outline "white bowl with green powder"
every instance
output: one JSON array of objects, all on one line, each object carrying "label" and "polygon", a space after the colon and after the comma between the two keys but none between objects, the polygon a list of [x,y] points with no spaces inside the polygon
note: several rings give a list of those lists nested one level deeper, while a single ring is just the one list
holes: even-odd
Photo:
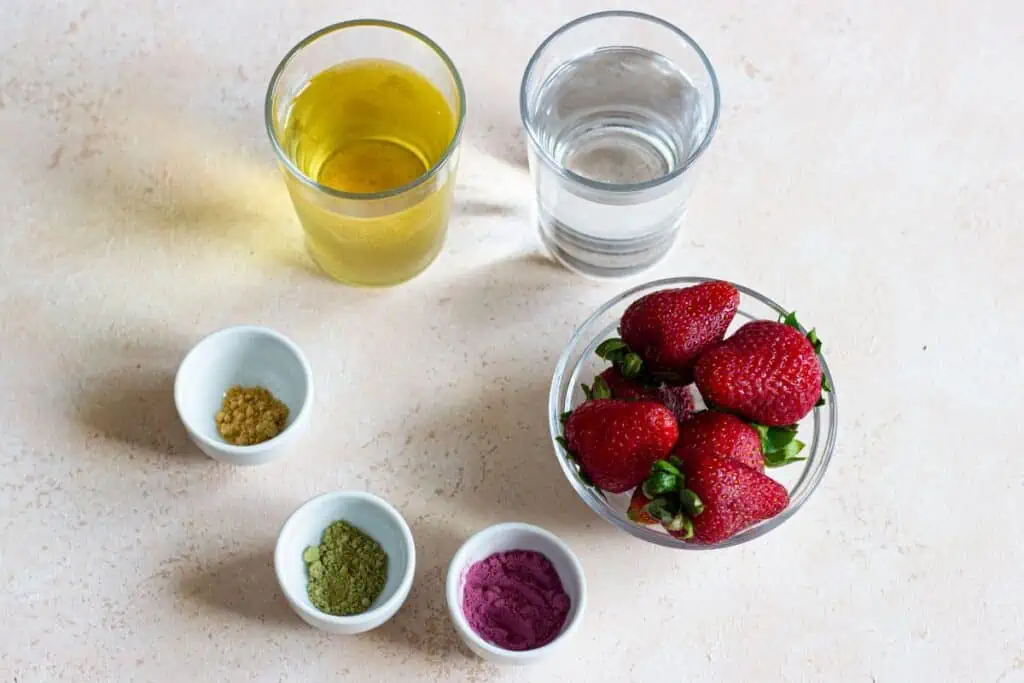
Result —
[{"label": "white bowl with green powder", "polygon": [[411,588],[415,567],[415,549],[412,534],[406,522],[394,507],[378,497],[365,492],[337,491],[318,496],[299,507],[283,525],[276,545],[274,563],[278,581],[287,600],[298,616],[314,627],[337,634],[357,634],[376,628],[392,617],[404,603]]}]

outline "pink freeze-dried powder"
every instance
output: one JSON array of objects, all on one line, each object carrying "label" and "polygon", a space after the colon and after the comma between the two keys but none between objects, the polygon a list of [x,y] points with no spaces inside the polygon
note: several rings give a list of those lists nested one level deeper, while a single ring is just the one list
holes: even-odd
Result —
[{"label": "pink freeze-dried powder", "polygon": [[494,554],[472,565],[466,574],[462,610],[472,629],[484,639],[504,649],[520,651],[538,648],[551,642],[560,632],[568,614],[571,603],[551,562],[543,554],[533,551],[513,550]]}]

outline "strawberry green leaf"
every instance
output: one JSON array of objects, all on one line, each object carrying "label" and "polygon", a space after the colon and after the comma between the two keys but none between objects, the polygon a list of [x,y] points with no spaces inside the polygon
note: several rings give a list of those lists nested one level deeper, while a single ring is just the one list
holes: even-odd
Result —
[{"label": "strawberry green leaf", "polygon": [[608,399],[612,398],[612,392],[606,381],[598,375],[594,380],[589,398],[592,400],[599,399]]},{"label": "strawberry green leaf", "polygon": [[682,461],[678,456],[674,455],[670,455],[668,459],[668,463],[669,463],[677,468],[682,468]]},{"label": "strawberry green leaf", "polygon": [[776,448],[782,448],[795,439],[797,431],[797,426],[793,425],[774,427],[754,423],[752,425],[759,434],[763,451],[767,451]]},{"label": "strawberry green leaf", "polygon": [[610,338],[599,344],[595,351],[596,355],[606,360],[612,360],[624,351],[628,351],[629,347],[622,339],[616,338]]},{"label": "strawberry green leaf", "polygon": [[794,425],[779,427],[770,427],[758,424],[753,425],[761,439],[762,453],[766,467],[777,467],[794,462],[806,459],[797,457],[806,445],[796,438],[798,426]]},{"label": "strawberry green leaf", "polygon": [[687,540],[693,537],[694,532],[692,520],[684,514],[680,513],[667,520],[659,520],[667,531],[673,532],[674,536],[683,540]]},{"label": "strawberry green leaf", "polygon": [[816,354],[820,354],[822,346],[822,342],[818,337],[815,329],[811,329],[806,336],[808,340],[811,344]]},{"label": "strawberry green leaf", "polygon": [[586,384],[581,384],[581,388],[583,392],[586,399],[591,401],[593,398],[593,392],[590,386]]},{"label": "strawberry green leaf", "polygon": [[561,413],[559,418],[561,423],[564,425],[568,420],[572,414],[572,411],[566,411],[562,413]]},{"label": "strawberry green leaf", "polygon": [[693,538],[693,523],[690,518],[683,515],[679,515],[679,529],[672,529],[680,531],[676,533],[676,538],[684,541],[688,541]]},{"label": "strawberry green leaf", "polygon": [[664,524],[669,524],[679,512],[678,507],[674,505],[672,501],[664,497],[657,497],[650,502],[647,506],[647,510],[650,515]]},{"label": "strawberry green leaf", "polygon": [[680,502],[682,511],[691,518],[696,517],[703,513],[704,509],[704,505],[701,499],[692,491],[688,489],[683,489],[680,493]]},{"label": "strawberry green leaf", "polygon": [[634,378],[640,375],[643,369],[643,360],[639,355],[633,352],[628,352],[617,366],[622,375],[628,378]]},{"label": "strawberry green leaf", "polygon": [[640,355],[634,352],[630,348],[621,338],[605,339],[594,352],[600,357],[612,363],[622,376],[632,379],[642,379],[644,364]]},{"label": "strawberry green leaf", "polygon": [[667,521],[661,520],[666,529],[670,531],[679,531],[683,529],[686,521],[688,521],[686,517],[681,514],[677,514]]},{"label": "strawberry green leaf", "polygon": [[692,526],[690,518],[700,515],[704,510],[704,504],[696,493],[686,488],[686,476],[677,468],[676,463],[681,464],[678,458],[672,457],[674,463],[667,460],[658,460],[653,463],[651,474],[642,486],[643,494],[652,499],[648,507],[650,514],[668,530],[674,532],[689,530],[688,534],[692,535]]},{"label": "strawberry green leaf", "polygon": [[681,473],[676,464],[672,463],[671,461],[661,460],[656,460],[651,467],[651,474],[652,476],[657,473],[665,473],[677,476],[681,476]]},{"label": "strawberry green leaf", "polygon": [[780,316],[779,321],[786,325],[794,328],[795,329],[800,330],[800,326],[796,316],[796,312],[793,311]]},{"label": "strawberry green leaf", "polygon": [[779,467],[796,462],[806,461],[806,457],[799,457],[796,455],[804,445],[800,442],[796,442],[785,449],[775,454],[770,458],[765,458],[765,466],[771,468]]},{"label": "strawberry green leaf", "polygon": [[822,372],[821,385],[821,394],[818,400],[815,404],[815,407],[819,407],[826,404],[824,393],[832,393],[832,387],[826,375]]},{"label": "strawberry green leaf", "polygon": [[678,485],[678,476],[664,472],[655,472],[642,485],[643,494],[649,498],[653,498],[676,489]]},{"label": "strawberry green leaf", "polygon": [[562,436],[558,436],[555,440],[566,452],[571,454],[568,444],[567,440]]}]

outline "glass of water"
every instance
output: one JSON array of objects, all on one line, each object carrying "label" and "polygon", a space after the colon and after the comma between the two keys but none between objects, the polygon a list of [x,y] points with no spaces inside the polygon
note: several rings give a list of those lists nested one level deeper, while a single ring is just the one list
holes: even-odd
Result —
[{"label": "glass of water", "polygon": [[536,191],[536,217],[543,242],[554,257],[573,270],[595,277],[630,276],[653,265],[670,250],[680,227],[695,178],[694,166],[711,142],[719,119],[720,97],[718,81],[708,57],[690,36],[662,19],[636,12],[608,11],[582,17],[558,29],[541,44],[526,67],[520,94],[521,115],[529,140],[529,164]]}]

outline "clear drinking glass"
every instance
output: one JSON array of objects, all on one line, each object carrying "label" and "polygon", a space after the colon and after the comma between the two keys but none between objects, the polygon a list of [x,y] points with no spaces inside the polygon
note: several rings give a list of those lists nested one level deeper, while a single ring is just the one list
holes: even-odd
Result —
[{"label": "clear drinking glass", "polygon": [[[461,78],[449,57],[429,38],[409,27],[382,20],[357,20],[332,25],[310,35],[289,51],[274,73],[268,87],[265,112],[267,129],[304,232],[308,251],[321,268],[333,278],[351,284],[376,286],[396,284],[412,278],[431,264],[444,244],[455,182],[459,145],[465,114],[465,94]],[[319,75],[338,76],[338,71],[351,68],[329,90]],[[313,83],[328,89],[310,92]]]},{"label": "clear drinking glass", "polygon": [[521,116],[529,139],[529,163],[536,191],[536,217],[543,242],[555,258],[576,271],[596,277],[628,276],[651,266],[669,251],[679,230],[695,178],[694,165],[708,147],[716,129],[721,105],[718,81],[708,58],[692,38],[664,20],[638,12],[608,11],[581,17],[557,30],[541,44],[526,67],[520,93]]}]

